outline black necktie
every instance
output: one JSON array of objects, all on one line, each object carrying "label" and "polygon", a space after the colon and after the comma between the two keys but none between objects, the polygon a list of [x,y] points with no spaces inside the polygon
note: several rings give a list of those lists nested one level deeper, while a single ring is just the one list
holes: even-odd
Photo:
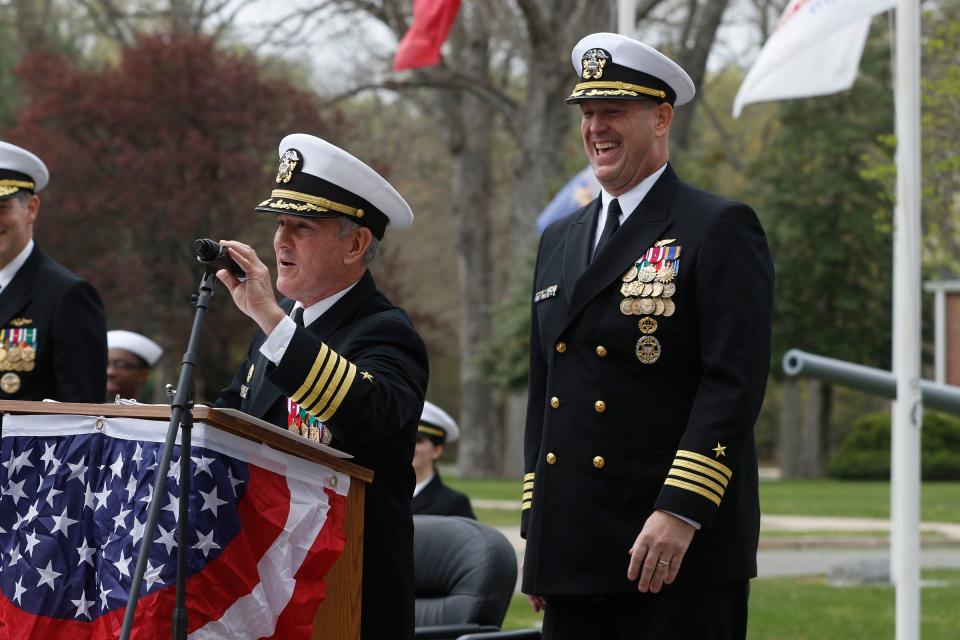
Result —
[{"label": "black necktie", "polygon": [[304,327],[303,315],[304,313],[304,307],[297,307],[294,312],[293,317],[294,322],[300,327]]},{"label": "black necktie", "polygon": [[621,209],[617,198],[611,200],[608,206],[606,219],[597,244],[594,250],[593,257],[595,258],[600,251],[609,241],[620,226],[620,219]]}]

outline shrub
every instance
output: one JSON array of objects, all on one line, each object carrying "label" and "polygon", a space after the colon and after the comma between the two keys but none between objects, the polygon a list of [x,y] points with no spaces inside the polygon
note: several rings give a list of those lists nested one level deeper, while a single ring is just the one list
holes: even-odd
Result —
[{"label": "shrub", "polygon": [[[830,477],[841,479],[858,479],[885,480],[890,478],[891,413],[885,411],[866,415],[857,420],[829,465],[827,472]],[[960,480],[960,419],[946,414],[930,411],[924,413],[924,422],[921,433],[921,475],[924,480]]]}]

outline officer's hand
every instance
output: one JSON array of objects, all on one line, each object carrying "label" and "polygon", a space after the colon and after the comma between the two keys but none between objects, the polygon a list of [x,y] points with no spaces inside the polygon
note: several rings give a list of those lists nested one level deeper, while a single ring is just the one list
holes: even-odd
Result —
[{"label": "officer's hand", "polygon": [[534,612],[538,613],[544,610],[545,606],[545,599],[540,596],[525,594]]},{"label": "officer's hand", "polygon": [[269,270],[250,246],[236,241],[221,240],[220,244],[227,247],[230,256],[246,274],[245,282],[241,282],[226,269],[219,270],[216,276],[228,289],[237,307],[256,322],[268,335],[285,315],[282,308],[277,304]]},{"label": "officer's hand", "polygon": [[643,528],[629,552],[630,558],[627,575],[628,579],[632,581],[639,577],[638,590],[644,593],[648,591],[658,594],[663,584],[671,584],[678,574],[683,558],[695,532],[695,527],[672,515],[661,511],[655,511],[646,521]]}]

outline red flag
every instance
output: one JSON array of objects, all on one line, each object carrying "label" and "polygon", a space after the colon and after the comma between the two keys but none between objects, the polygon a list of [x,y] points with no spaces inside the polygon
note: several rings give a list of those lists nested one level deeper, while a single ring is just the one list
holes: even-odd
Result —
[{"label": "red flag", "polygon": [[412,68],[436,65],[440,60],[440,50],[455,20],[461,0],[414,0],[412,25],[403,37],[398,46],[394,61],[394,69],[398,71]]}]

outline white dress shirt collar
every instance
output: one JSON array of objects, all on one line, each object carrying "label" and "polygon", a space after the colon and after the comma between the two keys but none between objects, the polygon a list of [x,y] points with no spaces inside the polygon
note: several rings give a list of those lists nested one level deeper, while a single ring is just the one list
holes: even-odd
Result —
[{"label": "white dress shirt collar", "polygon": [[[359,279],[346,288],[328,297],[323,299],[304,309],[303,320],[304,326],[308,326],[326,312],[337,302],[345,296],[348,292],[354,288],[359,281]],[[291,312],[291,316],[296,309],[304,306],[300,302],[296,302]]]},{"label": "white dress shirt collar", "polygon": [[[639,205],[650,190],[666,169],[666,162],[662,167],[642,180],[642,181],[625,193],[617,196],[621,209],[620,223],[623,224],[629,216]],[[598,218],[594,236],[594,247],[598,241],[606,219],[606,215],[609,204],[615,197],[601,188],[601,214]]]}]

